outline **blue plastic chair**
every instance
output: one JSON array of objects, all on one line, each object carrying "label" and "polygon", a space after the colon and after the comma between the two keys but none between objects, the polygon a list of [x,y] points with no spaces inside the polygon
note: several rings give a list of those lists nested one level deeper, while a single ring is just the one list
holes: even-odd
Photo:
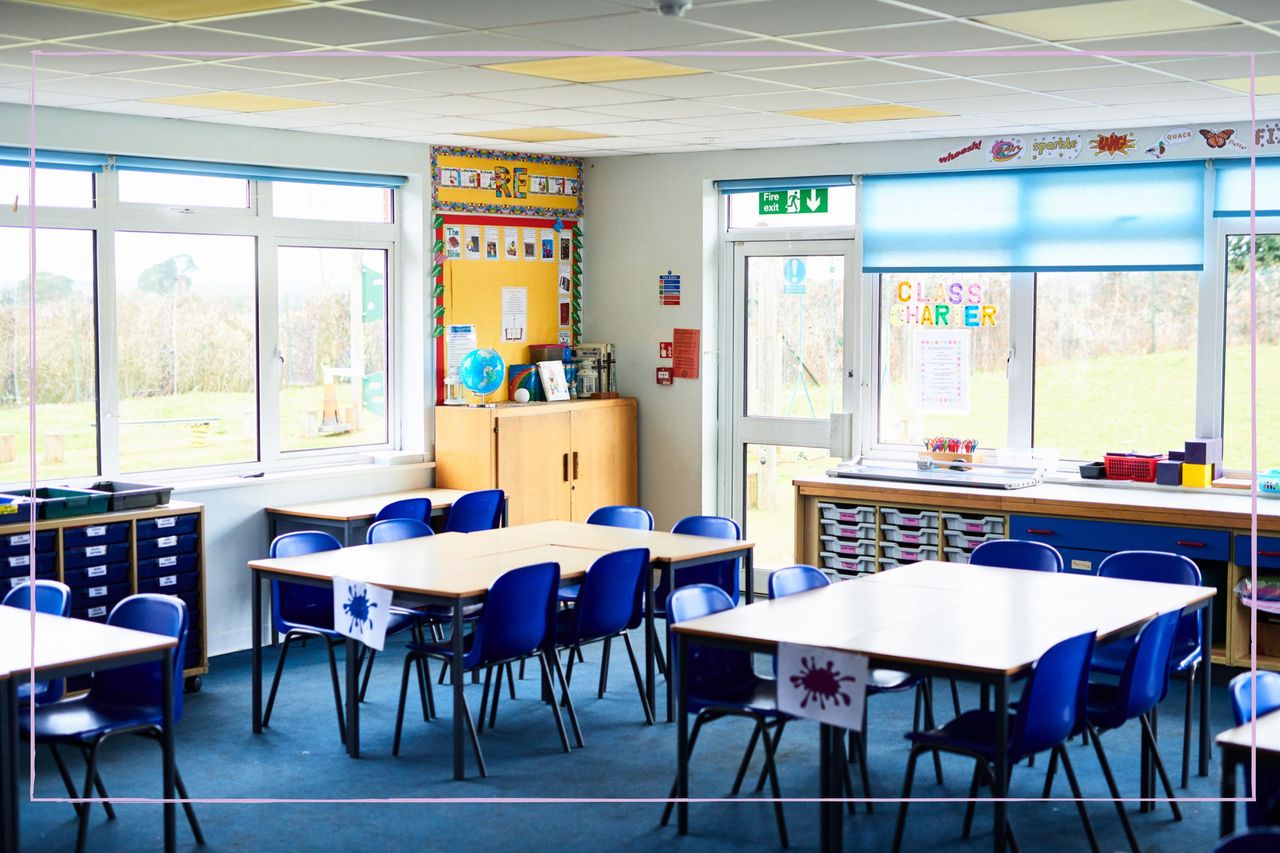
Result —
[{"label": "blue plastic chair", "polygon": [[1138,719],[1141,726],[1141,738],[1150,750],[1176,820],[1181,820],[1181,813],[1165,770],[1148,716],[1165,696],[1169,677],[1169,662],[1180,611],[1171,611],[1155,617],[1143,627],[1132,644],[1117,684],[1092,682],[1088,686],[1086,728],[1092,741],[1127,838],[1133,851],[1140,850],[1099,736],[1100,732],[1118,728],[1129,720]]},{"label": "blue plastic chair", "polygon": [[366,531],[366,544],[377,544],[434,535],[434,531],[425,521],[414,518],[400,517],[392,517],[374,521]]},{"label": "blue plastic chair", "polygon": [[1280,673],[1267,671],[1258,671],[1256,675],[1252,672],[1243,672],[1231,679],[1228,686],[1236,725],[1241,725],[1254,719],[1253,708],[1254,704],[1253,693],[1257,694],[1256,705],[1257,715],[1261,716],[1280,709]]},{"label": "blue plastic chair", "polygon": [[768,577],[768,595],[771,600],[826,586],[831,583],[830,578],[819,569],[808,565],[796,565],[775,570]]},{"label": "blue plastic chair", "polygon": [[408,498],[391,502],[380,509],[373,519],[375,523],[380,521],[392,519],[408,519],[424,523],[428,522],[432,512],[432,502],[426,498]]},{"label": "blue plastic chair", "polygon": [[[70,615],[71,590],[67,585],[53,580],[37,579],[34,583],[35,610],[40,613],[66,617]],[[34,701],[37,705],[59,701],[64,693],[64,680],[24,683],[18,686],[19,701]],[[0,601],[0,606],[8,606],[24,610],[31,610],[33,585],[29,583],[23,583],[10,589]]]},{"label": "blue plastic chair", "polygon": [[444,528],[445,532],[455,532],[465,533],[499,528],[501,524],[504,494],[502,489],[492,489],[466,493],[458,498],[450,508]]},{"label": "blue plastic chair", "polygon": [[1061,555],[1053,546],[1037,541],[1004,539],[987,541],[980,544],[971,552],[970,563],[975,565],[1048,572],[1062,572],[1064,563]]},{"label": "blue plastic chair", "polygon": [[[1198,567],[1189,557],[1165,552],[1132,550],[1114,553],[1105,558],[1099,566],[1098,575],[1105,577],[1200,586],[1203,581]],[[1187,674],[1184,714],[1181,775],[1181,787],[1188,786],[1191,746],[1194,687],[1201,661],[1202,612],[1198,610],[1180,616],[1173,643],[1170,664],[1171,672]],[[1095,653],[1092,667],[1094,671],[1117,675],[1122,671],[1130,648],[1135,640],[1131,637],[1100,645]]]},{"label": "blue plastic chair", "polygon": [[[461,663],[464,672],[502,665],[529,657],[537,657],[545,684],[552,685],[552,669],[559,680],[578,746],[582,746],[581,734],[555,649],[555,591],[559,582],[559,565],[551,561],[510,570],[498,577],[489,588],[482,610],[473,630],[465,639],[464,653]],[[422,657],[433,657],[452,662],[452,644],[409,643],[403,672],[393,745],[393,756],[399,753],[410,665]],[[464,695],[461,709],[455,708],[453,713],[463,713],[481,777],[488,775],[475,727]],[[549,701],[564,752],[570,749],[558,703]]]},{"label": "blue plastic chair", "polygon": [[[639,507],[620,505],[598,507],[586,519],[587,524],[651,531],[655,525],[652,514],[646,509]],[[558,597],[561,602],[571,603],[575,601],[579,592],[580,584],[568,584],[559,588]]]},{"label": "blue plastic chair", "polygon": [[[366,531],[366,544],[378,544],[434,535],[434,531],[425,521],[406,516],[395,516],[374,521]],[[415,640],[422,641],[421,624],[425,622],[434,626],[445,618],[440,612],[429,612],[392,605],[390,609],[391,618],[387,630],[388,636],[408,629],[413,632]],[[429,664],[423,660],[419,667],[419,688],[425,693],[428,718],[434,714],[434,698],[430,681]],[[359,695],[360,701],[364,701],[377,650],[369,649]],[[422,501],[426,503],[426,514],[430,513],[430,502],[425,499],[408,499],[390,504],[383,511],[399,505]]]},{"label": "blue plastic chair", "polygon": [[[733,605],[737,606],[740,596],[738,558],[682,569],[674,581],[674,588],[701,583],[707,583],[717,586],[728,594]],[[672,528],[672,533],[693,535],[725,539],[741,539],[741,530],[736,521],[728,517],[699,515],[682,518]],[[670,588],[660,582],[654,602],[663,607],[670,593]],[[665,610],[659,610],[659,615],[665,614]]]},{"label": "blue plastic chair", "polygon": [[[78,698],[36,707],[33,727],[24,714],[20,723],[33,736],[36,743],[49,745],[70,797],[88,799],[95,789],[104,801],[108,796],[97,769],[98,749],[107,738],[121,734],[136,734],[158,740],[163,734],[162,663],[153,662],[95,672],[89,692]],[[173,722],[180,721],[183,709],[182,677],[189,615],[184,601],[172,596],[148,593],[131,595],[118,603],[108,615],[107,624],[178,639],[172,658]],[[69,745],[79,749],[87,762],[83,791],[77,793],[56,746]],[[84,850],[90,814],[89,803],[76,805],[78,817],[77,853]],[[197,844],[205,844],[192,804],[188,802],[182,804]],[[181,800],[190,799],[175,761],[175,784]],[[115,815],[109,803],[102,803],[110,819]]]},{"label": "blue plastic chair", "polygon": [[1280,849],[1280,827],[1272,826],[1258,826],[1240,830],[1220,840],[1215,847],[1213,853],[1274,853]]},{"label": "blue plastic chair", "polygon": [[[1020,698],[1011,710],[1007,754],[1010,771],[1022,759],[1049,749],[1052,754],[1044,797],[1048,797],[1057,760],[1062,761],[1091,849],[1099,849],[1065,745],[1067,739],[1080,727],[1086,692],[1088,665],[1097,636],[1091,631],[1058,642],[1043,654],[1030,673]],[[905,735],[912,743],[894,835],[893,852],[900,849],[917,759],[926,751],[960,754],[974,758],[976,762],[962,836],[968,838],[979,781],[984,777],[994,790],[997,745],[994,740],[995,712],[988,710],[969,710],[940,728]],[[994,831],[1013,834],[1012,827],[1007,823]]]},{"label": "blue plastic chair", "polygon": [[[791,717],[777,709],[776,681],[755,674],[750,652],[713,647],[691,642],[687,652],[688,671],[683,678],[687,691],[687,709],[695,718],[688,742],[688,752],[682,760],[690,760],[703,724],[724,717],[746,717],[754,722],[752,739],[761,738],[764,744],[766,772],[770,781],[777,825],[783,848],[788,846],[787,832],[775,764],[776,738]],[[726,591],[712,584],[698,583],[680,587],[670,594],[665,608],[673,624],[734,608],[733,601]],[[668,802],[663,811],[661,826],[668,823],[674,803]],[[739,786],[749,760],[749,754],[745,754],[736,780]],[[677,792],[677,783],[673,782],[669,799],[673,800]],[[675,644],[686,641],[676,636]],[[770,735],[770,728],[777,730],[775,735]]]},{"label": "blue plastic chair", "polygon": [[[576,652],[580,653],[582,645],[603,641],[598,698],[603,698],[606,690],[611,641],[620,636],[625,644],[647,724],[655,721],[646,698],[643,679],[628,632],[643,622],[643,584],[649,568],[649,551],[645,548],[634,548],[605,554],[594,562],[584,577],[575,606],[557,613],[556,630],[557,645],[569,652],[565,681],[570,685]],[[495,690],[494,700],[496,708],[497,694]]]}]

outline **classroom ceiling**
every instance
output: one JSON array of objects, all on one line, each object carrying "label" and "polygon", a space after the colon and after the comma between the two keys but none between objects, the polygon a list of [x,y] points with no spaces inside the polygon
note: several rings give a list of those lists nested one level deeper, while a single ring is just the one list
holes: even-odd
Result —
[{"label": "classroom ceiling", "polygon": [[[654,0],[62,0],[46,2],[0,1],[0,102],[27,103],[34,55],[37,102],[41,105],[436,144],[467,145],[589,156],[750,148],[966,135],[1248,120],[1249,56],[1176,56],[1167,52],[1254,52],[1256,56],[1258,118],[1280,117],[1280,1],[1262,0],[695,0],[682,17],[661,16]],[[667,55],[564,57],[582,51],[665,51]],[[797,52],[796,56],[741,56],[733,52]],[[978,56],[921,55],[939,51],[989,52]],[[988,54],[1045,51],[1044,57]],[[1127,56],[1092,56],[1096,52],[1138,52]]]}]

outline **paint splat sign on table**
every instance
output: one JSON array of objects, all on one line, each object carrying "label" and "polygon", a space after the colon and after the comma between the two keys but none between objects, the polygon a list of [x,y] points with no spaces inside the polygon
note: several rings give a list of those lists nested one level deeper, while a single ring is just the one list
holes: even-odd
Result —
[{"label": "paint splat sign on table", "polygon": [[339,633],[352,638],[378,651],[383,651],[392,598],[392,591],[380,587],[335,576],[333,580],[334,590],[334,628]]},{"label": "paint splat sign on table", "polygon": [[868,659],[864,656],[809,646],[782,643],[778,648],[778,709],[793,715],[816,720],[847,729],[860,730],[869,668]]}]

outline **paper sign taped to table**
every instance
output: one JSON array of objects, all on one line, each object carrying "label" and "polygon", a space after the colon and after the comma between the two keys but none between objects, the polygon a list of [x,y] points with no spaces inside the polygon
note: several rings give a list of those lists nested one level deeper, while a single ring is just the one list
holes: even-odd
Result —
[{"label": "paper sign taped to table", "polygon": [[392,597],[391,590],[335,576],[333,580],[334,588],[334,625],[337,632],[360,642],[378,651],[383,650],[389,620]]},{"label": "paper sign taped to table", "polygon": [[780,643],[777,655],[777,695],[779,711],[856,731],[861,730],[864,702],[870,664],[865,656],[804,645]]}]

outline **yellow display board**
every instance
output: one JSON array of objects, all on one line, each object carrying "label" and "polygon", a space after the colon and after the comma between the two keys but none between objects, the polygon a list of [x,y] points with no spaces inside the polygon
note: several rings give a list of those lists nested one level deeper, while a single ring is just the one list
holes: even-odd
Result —
[{"label": "yellow display board", "polygon": [[574,158],[448,146],[431,147],[432,207],[434,211],[535,216],[563,216],[580,217],[582,212],[582,167],[580,158]]}]

